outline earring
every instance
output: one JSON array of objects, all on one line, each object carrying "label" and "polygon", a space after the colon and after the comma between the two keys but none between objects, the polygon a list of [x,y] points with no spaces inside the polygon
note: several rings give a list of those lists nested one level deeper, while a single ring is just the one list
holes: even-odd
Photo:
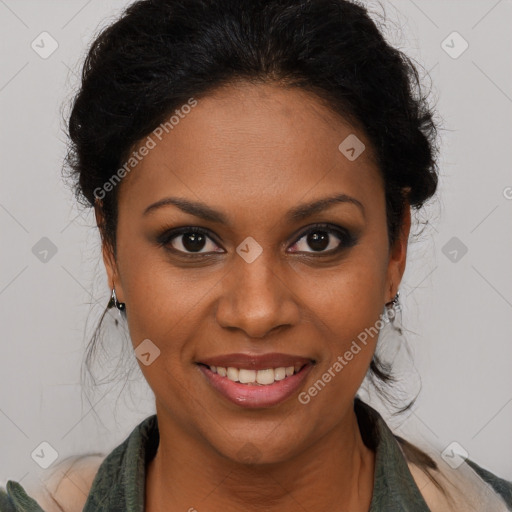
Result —
[{"label": "earring", "polygon": [[394,307],[398,308],[399,306],[399,299],[400,293],[398,290],[394,298],[390,301],[385,304],[388,308]]},{"label": "earring", "polygon": [[395,297],[390,301],[385,304],[387,310],[386,314],[394,328],[394,329],[398,331],[400,335],[402,335],[402,331],[401,327],[397,327],[394,322],[397,312],[401,310],[401,305],[399,299],[400,293],[398,290]]},{"label": "earring", "polygon": [[118,303],[117,297],[115,291],[115,286],[112,291],[112,293],[108,306],[109,309],[115,306],[116,307],[121,311],[125,310],[125,303],[119,302]]}]

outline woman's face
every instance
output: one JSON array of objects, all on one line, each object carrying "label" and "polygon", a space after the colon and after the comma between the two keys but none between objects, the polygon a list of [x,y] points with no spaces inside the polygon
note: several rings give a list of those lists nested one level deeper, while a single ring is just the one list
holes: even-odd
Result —
[{"label": "woman's face", "polygon": [[[251,455],[260,462],[276,462],[300,453],[349,417],[354,397],[368,369],[377,339],[373,328],[363,344],[361,334],[378,324],[386,302],[394,297],[404,270],[410,218],[408,207],[401,239],[389,250],[383,185],[365,135],[351,127],[306,92],[269,85],[237,84],[217,90],[174,119],[173,128],[153,136],[154,145],[119,185],[119,218],[117,232],[117,262],[104,246],[104,257],[110,284],[115,283],[118,300],[126,303],[127,321],[134,348],[146,340],[140,367],[155,395],[159,424],[233,460],[247,460]],[[298,356],[310,361],[292,394],[281,400],[278,392],[256,385],[258,396],[268,392],[276,404],[235,391],[250,384],[227,385],[236,399],[229,399],[212,385],[200,362],[234,353],[257,355],[275,353]],[[147,210],[150,206],[171,196],[214,212],[225,221],[202,217],[169,204]],[[304,216],[289,213],[319,200],[344,194],[354,200],[333,202]],[[184,232],[163,238],[171,230],[184,227]],[[189,234],[192,227],[200,227],[206,234]],[[329,224],[323,227],[307,230],[317,223]]]}]

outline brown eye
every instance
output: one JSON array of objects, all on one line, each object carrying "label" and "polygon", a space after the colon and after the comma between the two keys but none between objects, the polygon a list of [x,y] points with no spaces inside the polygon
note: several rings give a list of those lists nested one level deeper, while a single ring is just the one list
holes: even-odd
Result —
[{"label": "brown eye", "polygon": [[[292,252],[302,252],[328,254],[334,253],[345,248],[353,246],[356,242],[355,238],[345,230],[331,227],[325,224],[314,226],[300,236],[300,238],[295,242],[294,247],[298,247]],[[313,249],[308,251],[308,248]]]},{"label": "brown eye", "polygon": [[208,235],[206,230],[196,227],[187,227],[165,232],[164,234],[158,237],[158,243],[163,246],[171,250],[186,254],[204,254],[214,252],[220,252],[215,250],[216,245]]}]

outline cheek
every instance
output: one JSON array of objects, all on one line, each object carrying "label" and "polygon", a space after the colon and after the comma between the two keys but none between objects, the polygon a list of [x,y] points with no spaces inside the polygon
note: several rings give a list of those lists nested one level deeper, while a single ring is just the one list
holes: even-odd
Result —
[{"label": "cheek", "polygon": [[[183,361],[191,359],[189,342],[195,331],[194,324],[187,320],[199,306],[200,295],[194,286],[190,285],[183,272],[178,272],[162,259],[158,261],[155,257],[145,258],[135,252],[134,256],[124,268],[125,274],[123,285],[127,302],[127,320],[131,341],[140,367],[145,379],[157,397],[165,397],[169,400],[181,402],[181,398],[189,395],[183,386],[188,368],[183,367]],[[141,354],[150,352],[150,360],[147,366]]]},{"label": "cheek", "polygon": [[[382,299],[386,284],[385,265],[371,256],[371,252],[367,252],[370,256],[349,259],[336,270],[324,275],[322,279],[310,280],[304,286],[302,294],[310,310],[311,317],[316,319],[316,327],[321,333],[324,345],[327,366],[331,365],[339,356],[343,356],[347,351],[352,351],[345,359],[351,361],[343,371],[357,379],[359,375],[365,373],[372,357],[378,337],[378,331],[382,324],[380,320],[384,309]],[[311,286],[311,282],[316,282],[315,287]]]},{"label": "cheek", "polygon": [[334,323],[350,325],[359,323],[364,327],[366,319],[372,319],[383,311],[384,304],[382,300],[387,280],[387,262],[380,252],[368,247],[361,246],[337,266],[329,270],[323,269],[311,271],[311,269],[302,271],[303,289],[300,293],[307,298],[308,304],[315,308],[319,315],[330,319],[329,324]]},{"label": "cheek", "polygon": [[186,278],[186,274],[175,272],[169,265],[161,264],[153,264],[143,268],[133,268],[128,279],[128,284],[125,289],[125,293],[127,300],[127,317],[131,335],[134,342],[139,338],[152,338],[163,347],[168,346],[170,341],[174,342],[182,338],[184,329],[191,329],[187,318],[192,315],[195,309],[200,308],[200,301],[204,293]]},{"label": "cheek", "polygon": [[185,315],[187,304],[186,296],[183,294],[185,275],[178,272],[165,260],[164,250],[152,247],[145,241],[136,242],[131,240],[119,245],[118,258],[119,270],[122,277],[122,285],[126,307],[127,320],[134,347],[147,338],[154,340],[160,346],[165,339],[165,333],[172,334],[171,328],[175,324],[179,324],[181,317]]},{"label": "cheek", "polygon": [[[376,267],[355,266],[351,268],[347,265],[344,269],[324,281],[324,287],[309,291],[309,304],[315,307],[311,313],[316,330],[322,341],[321,358],[309,385],[299,397],[299,401],[317,421],[316,426],[319,430],[331,428],[337,420],[349,407],[351,401],[362,383],[370,365],[378,338],[384,306],[381,299],[385,281],[380,272],[376,271]],[[327,415],[322,411],[331,411]]]},{"label": "cheek", "polygon": [[194,359],[198,331],[212,313],[207,309],[210,298],[219,280],[219,273],[207,268],[187,268],[172,264],[165,254],[165,250],[154,248],[134,248],[125,247],[125,255],[131,256],[122,258],[123,289],[127,307],[126,312],[129,331],[133,346],[137,355],[137,347],[147,338],[159,348],[158,365],[140,366],[149,384],[154,390],[162,382],[173,388],[178,387],[189,369],[183,364]]}]

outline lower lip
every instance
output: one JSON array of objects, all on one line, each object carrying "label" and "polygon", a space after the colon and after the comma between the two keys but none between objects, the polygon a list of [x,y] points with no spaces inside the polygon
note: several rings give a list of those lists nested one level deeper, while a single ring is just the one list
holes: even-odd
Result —
[{"label": "lower lip", "polygon": [[270,385],[259,385],[243,384],[232,381],[226,377],[223,377],[212,371],[206,366],[202,365],[198,365],[210,384],[219,392],[230,401],[239,406],[247,408],[261,408],[274,406],[284,401],[296,392],[301,385],[313,366],[311,363],[305,366],[298,372],[280,381],[276,381]]}]

